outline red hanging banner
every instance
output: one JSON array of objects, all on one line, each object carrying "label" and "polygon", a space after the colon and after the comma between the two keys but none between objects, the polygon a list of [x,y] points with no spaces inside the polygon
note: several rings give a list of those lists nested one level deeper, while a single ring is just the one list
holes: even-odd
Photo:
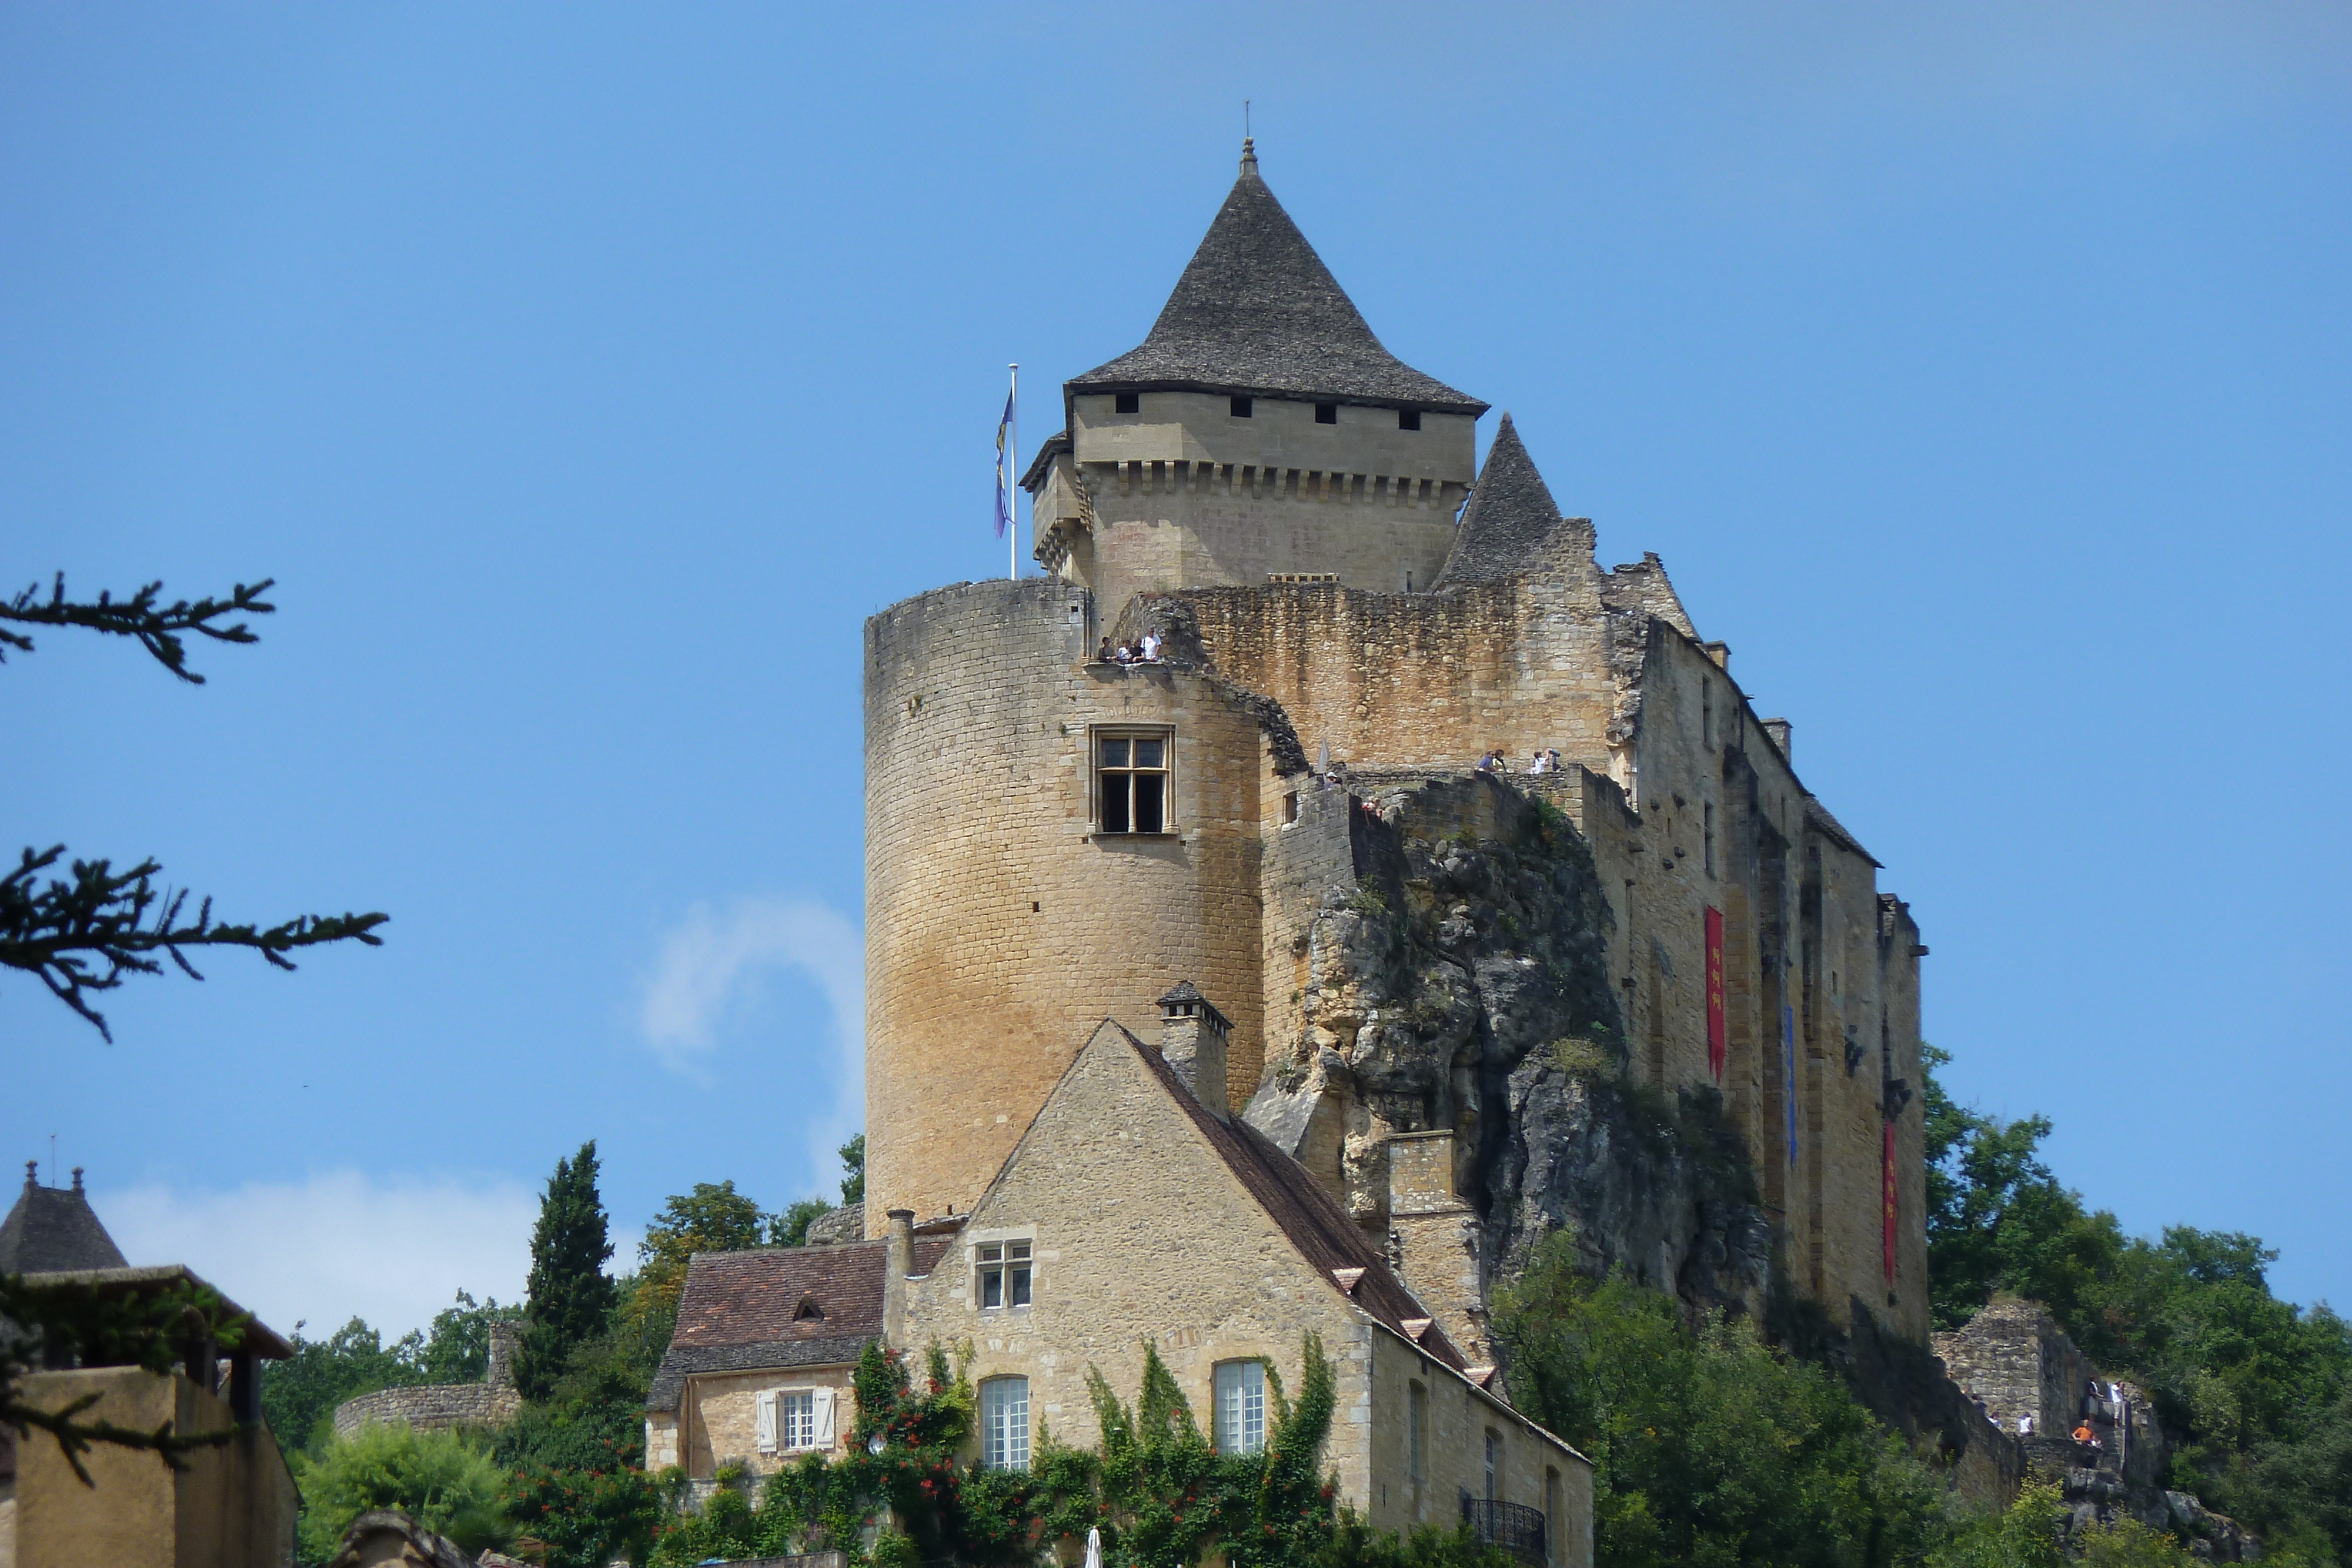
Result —
[{"label": "red hanging banner", "polygon": [[1723,917],[1721,910],[1709,905],[1705,911],[1705,930],[1707,1041],[1709,1068],[1713,1077],[1720,1084],[1726,1071],[1727,1043],[1723,950]]},{"label": "red hanging banner", "polygon": [[1898,1206],[1895,1156],[1895,1128],[1892,1120],[1883,1121],[1883,1261],[1885,1276],[1890,1286],[1894,1283],[1896,1272]]}]

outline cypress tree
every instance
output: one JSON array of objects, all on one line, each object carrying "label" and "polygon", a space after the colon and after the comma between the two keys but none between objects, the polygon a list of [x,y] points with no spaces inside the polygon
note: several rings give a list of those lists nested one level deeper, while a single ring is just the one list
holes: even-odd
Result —
[{"label": "cypress tree", "polygon": [[570,1159],[560,1159],[546,1191],[533,1239],[527,1304],[516,1372],[519,1388],[529,1399],[546,1399],[576,1346],[607,1331],[614,1299],[614,1284],[602,1270],[614,1250],[607,1238],[607,1218],[597,1186],[598,1162],[593,1138]]}]

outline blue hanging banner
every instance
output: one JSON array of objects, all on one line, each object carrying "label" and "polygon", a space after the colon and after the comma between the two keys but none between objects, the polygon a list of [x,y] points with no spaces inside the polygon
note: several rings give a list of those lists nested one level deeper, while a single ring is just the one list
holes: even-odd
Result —
[{"label": "blue hanging banner", "polygon": [[1798,1092],[1793,1008],[1784,1005],[1781,1020],[1784,1058],[1784,1099],[1787,1115],[1787,1145],[1789,1163],[1792,1168],[1798,1161]]}]

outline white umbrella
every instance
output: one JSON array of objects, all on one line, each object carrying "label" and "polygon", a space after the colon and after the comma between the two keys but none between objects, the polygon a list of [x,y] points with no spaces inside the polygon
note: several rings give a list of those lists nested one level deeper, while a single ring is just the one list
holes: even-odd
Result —
[{"label": "white umbrella", "polygon": [[1102,1552],[1098,1528],[1090,1527],[1087,1537],[1084,1568],[1103,1568]]}]

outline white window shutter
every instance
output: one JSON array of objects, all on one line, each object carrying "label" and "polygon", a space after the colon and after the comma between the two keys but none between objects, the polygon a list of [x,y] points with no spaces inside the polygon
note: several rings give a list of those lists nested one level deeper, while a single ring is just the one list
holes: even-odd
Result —
[{"label": "white window shutter", "polygon": [[774,1453],[778,1446],[778,1395],[771,1391],[759,1393],[756,1397],[756,1446],[761,1453]]},{"label": "white window shutter", "polygon": [[835,1390],[829,1389],[816,1389],[814,1401],[814,1446],[820,1449],[830,1449],[835,1442]]}]

